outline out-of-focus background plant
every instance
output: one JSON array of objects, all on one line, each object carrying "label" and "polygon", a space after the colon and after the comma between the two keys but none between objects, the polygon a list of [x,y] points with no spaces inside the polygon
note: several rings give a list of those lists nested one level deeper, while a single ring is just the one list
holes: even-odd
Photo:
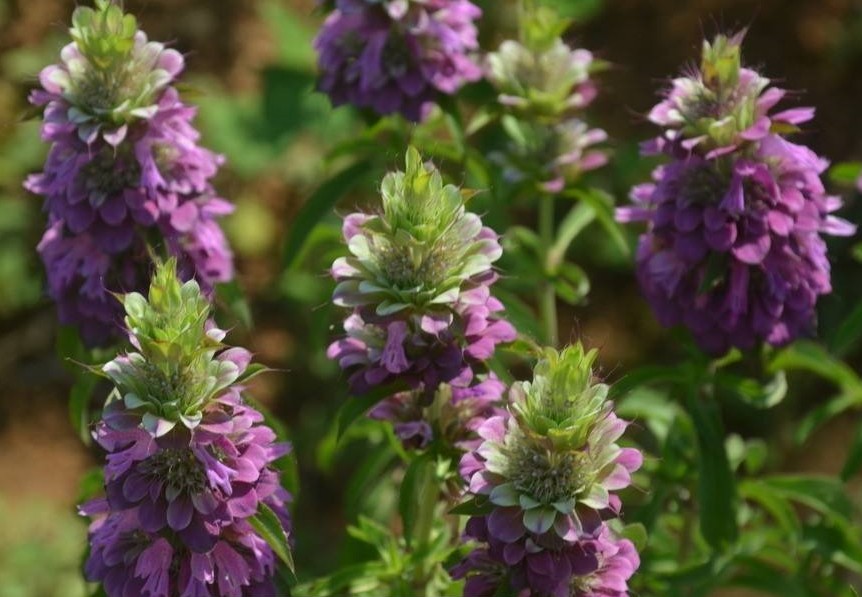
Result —
[{"label": "out-of-focus background plant", "polygon": [[[324,95],[314,93],[315,61],[312,41],[321,21],[314,1],[286,0],[127,0],[125,4],[153,39],[169,40],[187,56],[186,99],[200,107],[199,123],[206,145],[228,157],[216,185],[238,208],[224,224],[237,258],[238,284],[247,300],[230,291],[217,297],[232,323],[232,343],[249,347],[259,361],[282,372],[255,378],[252,393],[287,425],[298,461],[301,488],[296,503],[296,564],[301,581],[373,558],[374,523],[398,506],[398,484],[374,482],[391,469],[398,455],[387,427],[370,421],[356,422],[339,442],[332,414],[348,399],[345,379],[324,353],[339,324],[329,302],[332,284],[326,270],[342,251],[338,213],[372,199],[384,169],[402,165],[403,143],[413,128],[389,119],[367,131],[364,115],[350,108],[332,109]],[[623,203],[631,185],[646,179],[654,163],[639,157],[637,143],[655,134],[644,117],[670,74],[698,52],[702,32],[750,26],[745,58],[817,107],[817,119],[801,135],[806,144],[837,162],[829,183],[849,200],[841,215],[854,222],[862,220],[862,204],[855,195],[856,162],[862,158],[862,8],[854,1],[771,0],[758,4],[721,0],[680,3],[672,0],[558,0],[552,3],[575,22],[566,38],[592,51],[606,65],[600,77],[601,97],[588,108],[592,125],[608,131],[613,160],[587,178],[607,194],[578,199],[595,206],[593,218],[600,221],[579,234],[570,250],[576,261],[557,282],[562,340],[578,338],[600,349],[601,370],[611,380],[644,364],[674,363],[685,357],[681,342],[659,328],[637,288],[626,246],[631,246],[635,231],[621,232],[610,223],[612,202]],[[44,225],[39,199],[22,191],[22,178],[40,167],[45,151],[25,98],[42,66],[52,62],[63,42],[72,3],[59,0],[0,0],[0,389],[0,596],[83,596],[86,588],[76,572],[84,550],[85,524],[73,516],[82,477],[101,459],[97,451],[82,445],[68,419],[67,401],[75,366],[54,356],[60,333],[34,248]],[[862,251],[844,239],[830,243],[835,291],[819,303],[821,348],[806,344],[783,355],[790,388],[784,401],[765,412],[771,396],[754,387],[746,394],[737,383],[722,403],[729,457],[742,476],[764,472],[783,474],[770,493],[754,483],[740,483],[742,497],[761,505],[810,547],[810,568],[841,565],[862,575],[862,553],[831,535],[853,532],[840,526],[813,522],[798,530],[785,502],[823,521],[845,520],[862,496],[862,382],[856,372],[862,367]],[[535,227],[536,207],[463,155],[464,184],[484,191],[471,204],[495,230],[507,230],[500,294],[516,327],[536,337],[545,333],[532,312],[514,299],[536,284],[527,238],[513,226]],[[639,421],[639,439],[661,456],[648,465],[649,472],[672,481],[697,475],[698,463],[674,448],[691,442],[690,424],[659,388],[640,390],[621,406],[621,415]],[[480,30],[483,48],[492,49],[515,34],[514,1],[485,0]],[[693,543],[680,554],[656,552],[651,571],[687,558],[696,560],[704,546]],[[498,149],[512,140],[500,128],[479,134],[478,151]],[[434,159],[457,164],[449,145],[421,139],[414,139]],[[714,563],[685,571],[692,590],[721,569]],[[693,521],[669,515],[653,542]],[[494,97],[482,83],[467,90],[467,100]],[[816,488],[792,483],[802,474],[824,475]],[[645,496],[630,507],[644,518],[651,503]],[[786,595],[817,594],[788,581]],[[843,474],[851,498],[848,503],[834,480]],[[490,212],[489,201],[508,201],[507,209]],[[750,576],[757,580],[761,563],[751,560]],[[440,130],[448,130],[444,115],[438,117]],[[512,155],[490,158],[510,164]],[[762,537],[772,547],[782,538]],[[360,524],[346,537],[345,526]]]}]

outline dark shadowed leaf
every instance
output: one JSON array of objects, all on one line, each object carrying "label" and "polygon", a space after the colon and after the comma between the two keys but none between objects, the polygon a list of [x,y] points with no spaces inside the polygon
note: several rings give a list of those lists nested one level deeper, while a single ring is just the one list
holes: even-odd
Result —
[{"label": "dark shadowed leaf", "polygon": [[737,506],[736,488],[725,447],[724,436],[718,407],[715,400],[700,399],[692,394],[686,402],[697,434],[698,450],[698,496],[700,512],[700,530],[707,542],[717,551],[725,550],[736,538],[737,534],[736,510]]},{"label": "dark shadowed leaf", "polygon": [[404,537],[409,547],[412,543],[413,534],[416,524],[419,506],[422,497],[421,493],[423,489],[428,487],[427,479],[434,474],[436,464],[430,453],[426,452],[415,456],[410,463],[404,474],[399,495],[399,513],[402,519],[404,531]]},{"label": "dark shadowed leaf", "polygon": [[344,169],[322,184],[308,199],[297,214],[285,245],[283,255],[283,266],[287,268],[291,267],[301,251],[306,240],[318,222],[332,211],[340,199],[360,184],[370,174],[373,169],[370,162],[363,160]]},{"label": "dark shadowed leaf", "polygon": [[292,573],[294,572],[294,564],[287,536],[278,517],[273,510],[261,502],[258,507],[258,512],[253,516],[247,519],[256,532],[263,538],[272,549],[275,554],[284,562]]},{"label": "dark shadowed leaf", "polygon": [[849,480],[862,470],[862,423],[858,427],[841,472],[841,477],[845,482]]},{"label": "dark shadowed leaf", "polygon": [[383,399],[405,390],[409,388],[404,383],[395,383],[375,389],[359,396],[349,396],[339,411],[336,418],[337,422],[337,438],[340,439],[344,436],[345,431],[360,417],[367,413],[370,409]]}]

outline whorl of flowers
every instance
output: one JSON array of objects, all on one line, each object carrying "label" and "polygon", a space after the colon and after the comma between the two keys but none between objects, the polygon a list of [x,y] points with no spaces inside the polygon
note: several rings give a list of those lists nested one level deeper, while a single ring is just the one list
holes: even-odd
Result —
[{"label": "whorl of flowers", "polygon": [[499,92],[498,100],[504,109],[504,128],[511,138],[504,151],[492,154],[491,158],[502,167],[504,176],[509,182],[536,181],[543,192],[559,193],[583,173],[603,166],[608,160],[607,153],[597,146],[608,139],[605,131],[591,127],[577,114],[591,103],[597,94],[597,86],[591,76],[601,65],[588,50],[570,48],[558,35],[569,23],[548,9],[539,9],[523,23],[523,41],[504,40],[497,52],[489,54],[486,60],[486,77]]},{"label": "whorl of flowers", "polygon": [[597,94],[597,88],[590,75],[595,68],[595,61],[592,53],[584,49],[571,49],[559,36],[548,40],[535,39],[525,43],[512,40],[504,41],[496,52],[487,55],[486,77],[499,92],[498,100],[501,104],[517,114],[547,122],[557,122],[572,112],[583,109],[590,104]]},{"label": "whorl of flowers", "polygon": [[392,422],[396,435],[407,449],[425,449],[433,440],[440,440],[443,445],[463,451],[475,449],[480,441],[476,432],[479,426],[488,418],[502,413],[500,406],[505,386],[493,373],[474,381],[473,385],[465,385],[457,381],[439,386],[432,402],[428,403],[423,391],[417,390],[401,392],[382,401],[369,412],[370,418]]},{"label": "whorl of flowers", "polygon": [[547,193],[559,193],[569,184],[575,181],[584,173],[604,166],[608,161],[608,153],[594,146],[607,140],[606,131],[596,128],[590,129],[587,122],[575,118],[550,126],[513,123],[509,126],[519,129],[518,139],[508,142],[505,152],[493,153],[490,158],[502,167],[504,177],[508,182],[538,181],[540,188]]},{"label": "whorl of flowers", "polygon": [[503,305],[489,293],[496,276],[492,265],[503,254],[495,232],[483,226],[478,215],[465,211],[464,193],[452,185],[444,185],[440,174],[432,165],[424,164],[415,148],[407,151],[405,172],[388,173],[381,186],[383,212],[379,214],[353,213],[344,218],[343,232],[350,254],[335,261],[331,271],[338,283],[333,296],[334,304],[354,310],[343,325],[348,335],[330,345],[327,356],[337,360],[342,368],[351,371],[350,383],[353,393],[363,393],[374,387],[400,380],[415,389],[424,389],[426,398],[431,399],[439,384],[457,379],[465,386],[478,366],[492,355],[497,344],[515,339],[515,329],[499,315]]},{"label": "whorl of flowers", "polygon": [[830,267],[822,234],[851,235],[856,228],[831,214],[841,206],[840,198],[826,194],[820,176],[829,164],[806,147],[789,142],[783,137],[814,116],[812,107],[770,112],[786,93],[756,72],[741,66],[740,49],[742,34],[729,37],[718,35],[712,43],[705,42],[700,70],[675,80],[663,101],[651,110],[649,119],[666,130],[643,148],[646,153],[664,153],[671,161],[653,172],[653,183],[636,186],[632,191],[633,206],[618,211],[620,221],[643,221],[649,224],[639,243],[637,261],[639,283],[662,324],[668,326],[682,323],[690,328],[703,349],[718,355],[733,346],[748,349],[761,340],[777,346],[814,331],[816,298],[831,292]]},{"label": "whorl of flowers", "polygon": [[319,89],[329,96],[334,105],[350,104],[362,108],[369,108],[382,115],[399,113],[409,120],[418,121],[424,117],[428,107],[441,95],[451,95],[467,82],[479,80],[483,73],[470,54],[478,49],[477,32],[474,22],[482,15],[480,9],[467,0],[336,0],[335,9],[327,18],[315,41],[320,72]]},{"label": "whorl of flowers", "polygon": [[92,436],[107,453],[104,471],[106,496],[82,505],[80,512],[93,518],[89,531],[90,551],[84,568],[88,580],[102,583],[108,597],[132,595],[200,597],[276,594],[272,582],[276,564],[274,552],[249,522],[262,509],[278,519],[288,537],[291,529],[287,505],[291,497],[281,486],[273,462],[287,453],[290,445],[276,442],[275,432],[263,424],[263,415],[243,402],[240,384],[258,370],[249,366],[250,354],[242,348],[225,348],[221,341],[225,334],[209,322],[209,305],[195,280],[179,283],[174,261],[157,267],[147,299],[136,293],[127,294],[123,300],[131,343],[135,349],[106,364],[101,371],[116,385]]},{"label": "whorl of flowers", "polygon": [[199,134],[191,124],[196,111],[183,103],[172,85],[184,66],[181,54],[149,40],[137,27],[135,19],[107,0],[96,0],[96,8],[80,7],[73,13],[72,42],[62,50],[60,63],[46,67],[40,74],[41,89],[33,90],[29,101],[44,108],[42,139],[51,145],[43,172],[28,177],[25,188],[44,197],[49,226],[38,248],[47,270],[50,295],[57,302],[61,322],[78,326],[86,343],[97,346],[120,334],[122,313],[110,292],[145,289],[150,272],[148,243],[163,246],[167,253],[179,258],[184,277],[195,276],[206,289],[233,276],[231,254],[216,219],[232,211],[231,204],[217,197],[210,182],[224,159],[198,146]]},{"label": "whorl of flowers", "polygon": [[529,595],[602,595],[596,587],[615,587],[608,595],[626,595],[625,581],[639,565],[631,543],[616,538],[603,520],[618,515],[622,505],[615,493],[631,484],[631,473],[639,468],[643,458],[637,449],[620,447],[617,442],[628,424],[616,417],[607,398],[608,387],[593,380],[592,365],[597,351],[586,352],[579,344],[558,352],[548,348],[535,368],[533,381],[513,384],[507,414],[488,419],[477,431],[484,442],[461,460],[461,471],[473,502],[488,509],[487,514],[470,519],[465,536],[487,544],[471,554],[452,574],[468,578],[466,595],[493,595],[489,585],[507,581],[516,592],[527,589]]}]

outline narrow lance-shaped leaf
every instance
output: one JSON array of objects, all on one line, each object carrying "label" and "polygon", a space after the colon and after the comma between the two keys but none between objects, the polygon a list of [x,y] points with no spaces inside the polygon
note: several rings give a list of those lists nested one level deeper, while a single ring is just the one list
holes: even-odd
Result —
[{"label": "narrow lance-shaped leaf", "polygon": [[299,254],[307,238],[318,222],[331,212],[339,200],[361,183],[364,178],[372,169],[369,161],[363,160],[346,168],[322,184],[309,198],[300,210],[296,217],[284,248],[283,259],[283,266],[287,268],[291,267]]},{"label": "narrow lance-shaped leaf", "polygon": [[249,518],[248,521],[255,530],[267,543],[272,548],[274,553],[284,562],[292,573],[295,572],[294,563],[287,536],[278,517],[272,509],[262,503],[259,505],[257,514]]},{"label": "narrow lance-shaped leaf", "polygon": [[736,510],[737,506],[736,487],[727,456],[718,406],[714,400],[700,399],[693,390],[688,396],[687,405],[693,421],[697,436],[698,446],[698,496],[700,511],[700,530],[707,542],[717,551],[722,551],[737,538]]}]

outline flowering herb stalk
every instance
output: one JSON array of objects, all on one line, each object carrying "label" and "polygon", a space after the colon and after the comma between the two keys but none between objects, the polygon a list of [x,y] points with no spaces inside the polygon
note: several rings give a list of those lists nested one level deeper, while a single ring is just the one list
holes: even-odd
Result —
[{"label": "flowering herb stalk", "polygon": [[[157,267],[147,297],[131,292],[122,298],[132,350],[104,365],[101,371],[115,386],[93,431],[94,440],[108,453],[104,470],[105,496],[83,504],[79,512],[92,518],[89,535],[90,551],[84,567],[87,580],[101,583],[108,597],[145,594],[151,597],[247,596],[277,594],[273,582],[278,554],[287,555],[291,527],[288,509],[291,495],[281,487],[274,462],[288,453],[290,445],[277,442],[275,433],[263,423],[263,416],[242,399],[243,382],[260,369],[250,366],[250,354],[242,348],[227,348],[220,342],[226,334],[211,323],[209,304],[194,280],[182,283],[177,279],[176,264],[173,260]],[[259,533],[263,521],[268,521],[267,534]]]},{"label": "flowering herb stalk", "polygon": [[491,160],[500,167],[503,180],[516,185],[524,185],[528,194],[538,197],[538,258],[542,279],[537,290],[537,304],[544,330],[544,341],[553,346],[558,345],[557,294],[554,279],[561,272],[552,255],[555,238],[555,197],[576,184],[584,173],[599,168],[608,162],[607,152],[597,146],[608,139],[604,130],[590,127],[581,114],[597,95],[597,85],[590,75],[601,67],[602,63],[594,59],[592,53],[583,49],[573,49],[559,37],[569,24],[552,10],[523,2],[520,40],[505,40],[496,52],[489,53],[486,60],[486,78],[498,92],[497,100],[503,114],[502,123],[509,140],[504,150],[491,153]]},{"label": "flowering herb stalk", "polygon": [[598,595],[628,596],[626,581],[640,564],[632,543],[617,536],[607,521],[620,515],[622,503],[615,493],[631,484],[631,473],[639,468],[643,458],[637,449],[619,447],[617,441],[628,425],[614,414],[612,404],[607,399],[608,386],[594,381],[592,367],[597,352],[586,352],[578,343],[559,352],[547,348],[535,369],[532,382],[517,382],[512,386],[506,412],[487,420],[478,431],[484,442],[462,458],[461,468],[473,506],[486,510],[484,514],[471,517],[467,524],[465,537],[482,543],[452,570],[453,576],[466,579],[465,596],[490,596],[511,590],[519,595],[578,597]]},{"label": "flowering herb stalk", "polygon": [[647,222],[647,230],[638,241],[637,274],[643,291],[662,325],[684,324],[703,350],[718,355],[733,347],[749,349],[760,341],[780,346],[814,331],[816,299],[831,292],[830,267],[823,235],[851,235],[856,227],[830,214],[841,206],[841,198],[827,194],[820,177],[829,163],[805,146],[790,142],[785,137],[814,116],[813,108],[772,109],[787,94],[757,72],[741,65],[742,32],[733,36],[718,35],[712,42],[704,42],[700,70],[674,80],[664,99],[650,111],[649,120],[664,129],[660,135],[642,147],[645,154],[663,154],[669,161],[654,171],[653,182],[632,188],[633,206],[618,210],[620,222]]},{"label": "flowering herb stalk", "polygon": [[73,41],[62,49],[60,64],[45,67],[38,77],[42,88],[32,91],[30,102],[45,109],[41,138],[51,146],[43,171],[26,179],[25,188],[44,197],[49,223],[38,249],[46,268],[50,295],[57,304],[61,323],[77,326],[86,345],[104,345],[122,335],[122,311],[110,293],[146,289],[154,250],[177,257],[183,278],[195,277],[205,290],[233,278],[232,255],[216,220],[232,211],[232,206],[218,196],[210,183],[224,159],[199,146],[199,134],[191,124],[196,111],[182,102],[174,85],[185,64],[181,53],[149,40],[137,27],[136,19],[108,0],[97,0],[95,8],[79,7],[74,11],[70,33]]},{"label": "flowering herb stalk", "polygon": [[355,213],[344,218],[343,233],[351,255],[336,260],[331,271],[338,283],[333,296],[334,304],[353,310],[343,324],[347,336],[332,343],[327,354],[351,373],[349,380],[352,392],[359,394],[398,381],[421,393],[423,406],[430,403],[442,382],[467,388],[499,343],[515,339],[514,328],[499,316],[503,305],[491,295],[491,286],[497,277],[492,265],[502,253],[496,234],[465,208],[465,192],[443,183],[441,175],[433,166],[423,163],[417,151],[411,147],[406,154],[406,171],[387,174],[381,187],[382,210],[381,214]]},{"label": "flowering herb stalk", "polygon": [[422,120],[439,96],[454,94],[464,83],[481,79],[481,70],[470,54],[478,50],[477,31],[474,23],[481,15],[480,9],[467,0],[335,0],[335,9],[329,15],[315,41],[320,72],[319,89],[329,96],[334,105],[351,104],[360,108],[368,108],[381,115],[399,113],[412,122]]}]

